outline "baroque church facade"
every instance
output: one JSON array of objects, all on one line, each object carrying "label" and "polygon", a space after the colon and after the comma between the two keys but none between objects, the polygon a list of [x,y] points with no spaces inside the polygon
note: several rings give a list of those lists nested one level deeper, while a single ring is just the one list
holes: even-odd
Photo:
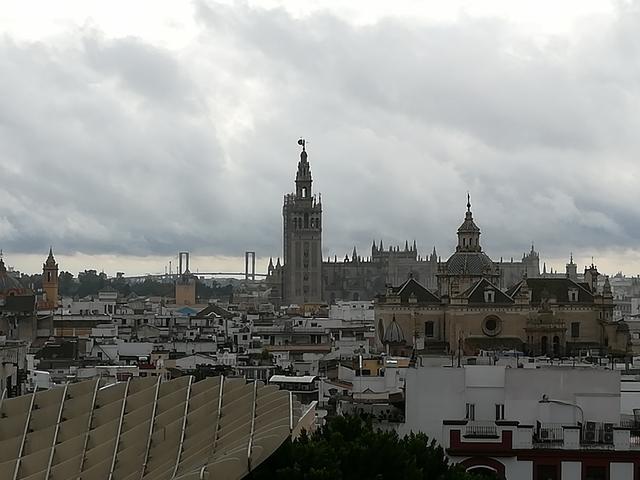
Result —
[{"label": "baroque church facade", "polygon": [[443,353],[474,355],[480,350],[515,350],[535,355],[575,355],[582,351],[597,350],[602,354],[614,354],[623,355],[628,352],[630,338],[628,327],[624,322],[613,320],[613,294],[607,277],[602,290],[598,289],[598,272],[594,264],[584,269],[584,282],[577,281],[573,262],[567,265],[567,274],[563,277],[530,277],[525,270],[519,281],[506,289],[500,287],[501,276],[500,267],[483,252],[480,241],[480,230],[475,223],[469,201],[464,220],[457,232],[458,242],[455,252],[444,262],[438,263],[438,290],[432,291],[412,277],[397,286],[388,286],[384,294],[377,296],[375,308],[377,347],[387,350],[390,354]]},{"label": "baroque church facade", "polygon": [[[431,254],[421,256],[415,242],[406,241],[404,246],[384,246],[382,241],[372,244],[370,254],[361,256],[354,247],[353,252],[340,260],[337,256],[322,258],[322,205],[320,197],[313,194],[313,181],[305,142],[302,138],[298,143],[302,148],[295,178],[295,191],[284,196],[282,213],[283,217],[283,262],[270,260],[266,281],[271,291],[270,300],[276,305],[296,305],[333,303],[339,300],[372,300],[378,295],[384,293],[387,285],[397,285],[412,277],[430,291],[437,291],[446,277],[447,264],[438,257],[435,246]],[[489,262],[493,273],[492,281],[501,288],[505,289],[517,283],[523,276],[536,277],[540,275],[539,256],[532,246],[531,251],[523,255],[521,261]],[[460,252],[460,264],[457,268],[465,269],[465,252],[477,247],[465,244],[464,251]],[[448,288],[459,289],[464,286],[453,280],[447,284]]]}]

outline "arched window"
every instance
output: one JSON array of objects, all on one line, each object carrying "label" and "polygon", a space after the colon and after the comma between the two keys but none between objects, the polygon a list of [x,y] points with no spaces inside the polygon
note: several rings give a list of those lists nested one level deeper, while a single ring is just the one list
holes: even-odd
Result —
[{"label": "arched window", "polygon": [[306,187],[302,187],[301,193],[302,191],[302,197],[305,198],[307,197],[307,189]]}]

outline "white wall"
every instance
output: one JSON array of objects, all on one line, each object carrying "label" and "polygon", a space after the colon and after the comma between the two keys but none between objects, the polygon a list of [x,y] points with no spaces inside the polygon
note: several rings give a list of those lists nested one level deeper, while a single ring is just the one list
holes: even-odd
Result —
[{"label": "white wall", "polygon": [[217,358],[199,355],[190,355],[176,360],[176,367],[180,369],[195,370],[197,365],[216,365],[219,363]]},{"label": "white wall", "polygon": [[561,476],[562,480],[581,480],[582,476],[581,475],[581,462],[562,462],[561,467]]},{"label": "white wall", "polygon": [[353,302],[339,302],[335,305],[330,305],[329,316],[330,319],[341,319],[347,321],[360,321],[369,322],[373,324],[374,320],[374,315],[373,302],[369,301],[355,301]]},{"label": "white wall", "polygon": [[511,458],[499,458],[497,460],[502,462],[505,466],[505,477],[510,480],[531,480],[533,477],[533,461],[519,461],[514,457]]},{"label": "white wall", "polygon": [[633,465],[632,463],[619,463],[611,462],[610,465],[610,480],[629,480],[634,478]]},{"label": "white wall", "polygon": [[459,368],[424,367],[407,369],[406,384],[406,420],[399,430],[400,435],[407,434],[411,431],[420,431],[442,443],[442,420],[447,419],[463,419],[465,414],[465,369]]},{"label": "white wall", "polygon": [[[598,422],[618,422],[620,412],[620,372],[605,370],[561,368],[523,369],[505,369],[505,418],[519,421],[526,424],[534,424],[547,407],[539,402],[545,394],[551,399],[579,405],[583,408],[585,419]],[[579,409],[553,404],[551,408],[552,419],[545,421],[564,422],[572,422],[580,419]]]},{"label": "white wall", "polygon": [[504,388],[505,386],[505,367],[501,366],[470,366],[465,368],[464,367],[466,388],[465,403],[470,403],[475,405],[475,421],[495,421],[495,404],[504,404],[505,400]]},{"label": "white wall", "polygon": [[143,356],[149,356],[153,350],[154,344],[149,342],[126,342],[119,340],[118,343],[118,349],[119,355],[124,356],[134,356],[138,357]]},{"label": "white wall", "polygon": [[495,404],[503,403],[505,407],[505,420],[513,420],[525,424],[533,424],[537,421],[571,424],[580,419],[579,408],[539,402],[545,393],[551,399],[555,399],[572,404],[576,403],[583,408],[585,420],[617,423],[620,411],[620,376],[618,372],[606,370],[560,368],[556,369],[520,369],[497,366],[467,366],[463,368],[432,367],[408,368],[406,374],[406,422],[401,433],[412,431],[421,431],[441,441],[443,420],[461,420],[465,418],[465,403],[475,403],[475,420],[495,420]]}]

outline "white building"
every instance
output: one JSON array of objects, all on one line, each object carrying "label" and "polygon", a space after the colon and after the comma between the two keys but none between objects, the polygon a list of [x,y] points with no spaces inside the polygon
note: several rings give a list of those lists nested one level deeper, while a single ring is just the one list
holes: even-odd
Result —
[{"label": "white building", "polygon": [[498,478],[522,480],[629,480],[640,466],[640,418],[621,417],[621,372],[603,369],[558,367],[529,369],[500,366],[466,366],[461,368],[427,367],[408,369],[406,376],[406,421],[399,429],[400,433],[420,431],[435,439],[445,447],[449,456],[469,469],[476,469],[496,473]]}]

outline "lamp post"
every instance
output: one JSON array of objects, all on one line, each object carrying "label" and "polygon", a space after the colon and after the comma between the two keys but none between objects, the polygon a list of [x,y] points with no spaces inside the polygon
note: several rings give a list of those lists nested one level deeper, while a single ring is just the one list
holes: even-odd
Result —
[{"label": "lamp post", "polygon": [[541,404],[546,404],[550,403],[572,407],[576,409],[580,412],[581,421],[580,422],[581,426],[584,422],[584,412],[583,408],[579,405],[572,403],[560,400],[554,399],[550,399],[547,394],[543,394],[542,399],[538,401]]}]

